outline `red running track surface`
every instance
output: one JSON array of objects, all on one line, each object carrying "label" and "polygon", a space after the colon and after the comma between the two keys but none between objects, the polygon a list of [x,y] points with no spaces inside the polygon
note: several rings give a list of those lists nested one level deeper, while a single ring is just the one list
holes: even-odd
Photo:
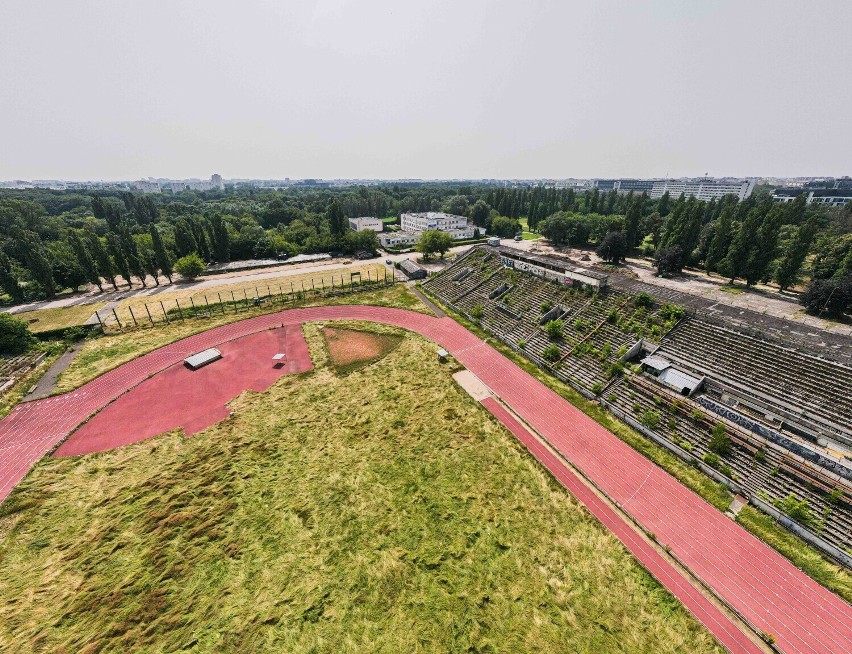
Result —
[{"label": "red running track surface", "polygon": [[[445,348],[498,395],[509,408],[541,435],[598,487],[648,530],[698,577],[759,630],[774,635],[777,647],[787,653],[852,653],[852,607],[799,571],[796,567],[622,441],[450,318],[437,318],[403,310],[363,306],[338,306],[295,309],[258,317],[216,328],[161,348],[124,365],[67,394],[20,405],[0,423],[0,502],[34,463],[82,421],[127,390],[192,353],[284,323],[294,325],[313,320],[360,319],[395,325],[420,333]],[[670,580],[679,578],[677,569],[670,565],[651,572],[692,611],[691,598]],[[722,643],[733,624],[723,630],[708,625]]]},{"label": "red running track surface", "polygon": [[[220,345],[221,359],[194,372],[179,362],[138,385],[110,404],[77,430],[57,450],[53,456],[70,456],[103,451],[142,440],[182,427],[186,435],[194,434],[229,416],[228,402],[245,390],[266,391],[281,375],[305,372],[313,367],[301,328],[295,324],[245,336]],[[286,363],[279,366],[271,359],[278,352],[286,354]]]},{"label": "red running track surface", "polygon": [[585,484],[566,464],[541,443],[496,400],[490,397],[483,400],[482,404],[509,429],[540,463],[545,466],[559,482],[587,507],[590,512],[622,542],[647,570],[670,590],[699,621],[707,627],[730,652],[760,653],[761,649],[733,624],[725,613],[707,600],[705,596],[677,571],[673,571],[671,564],[645,540],[620,516]]}]

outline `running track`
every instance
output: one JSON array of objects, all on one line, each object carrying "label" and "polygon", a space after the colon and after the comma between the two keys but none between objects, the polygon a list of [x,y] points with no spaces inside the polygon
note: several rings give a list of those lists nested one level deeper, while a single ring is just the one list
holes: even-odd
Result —
[{"label": "running track", "polygon": [[[612,500],[649,531],[706,584],[759,630],[774,635],[777,647],[787,653],[852,653],[852,606],[820,586],[782,557],[669,475],[450,318],[438,318],[398,309],[358,306],[337,306],[297,309],[261,316],[213,329],[156,350],[107,373],[71,393],[20,405],[0,423],[0,502],[35,463],[86,418],[147,377],[200,350],[271,327],[327,319],[361,319],[399,326],[419,333],[443,346]],[[672,593],[732,652],[757,652],[757,648],[730,619],[686,581],[677,569],[636,535],[624,531],[617,515],[584,487],[560,461],[538,445],[523,440],[520,425],[496,403],[488,407],[529,447],[535,456],[604,523],[653,574]]]}]

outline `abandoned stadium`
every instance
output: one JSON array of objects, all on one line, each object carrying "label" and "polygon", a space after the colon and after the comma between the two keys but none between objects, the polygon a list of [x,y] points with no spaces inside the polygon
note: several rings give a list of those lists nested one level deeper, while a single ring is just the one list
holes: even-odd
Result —
[{"label": "abandoned stadium", "polygon": [[668,301],[675,298],[627,290],[631,284],[613,284],[605,272],[583,268],[561,258],[526,254],[512,248],[477,246],[422,284],[426,291],[509,346],[681,458],[694,465],[844,565],[852,566],[852,396],[852,370],[841,357],[828,358],[830,347],[818,352],[797,343],[796,348],[743,325],[750,317],[735,322]]}]

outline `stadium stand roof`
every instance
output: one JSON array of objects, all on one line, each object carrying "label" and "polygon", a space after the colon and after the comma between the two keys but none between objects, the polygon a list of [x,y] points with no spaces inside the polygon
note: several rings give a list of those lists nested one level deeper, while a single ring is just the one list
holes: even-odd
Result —
[{"label": "stadium stand roof", "polygon": [[510,257],[536,264],[555,271],[571,271],[599,280],[608,280],[608,274],[578,266],[571,261],[563,258],[536,254],[531,253],[507,246],[500,246],[496,248],[500,253]]}]

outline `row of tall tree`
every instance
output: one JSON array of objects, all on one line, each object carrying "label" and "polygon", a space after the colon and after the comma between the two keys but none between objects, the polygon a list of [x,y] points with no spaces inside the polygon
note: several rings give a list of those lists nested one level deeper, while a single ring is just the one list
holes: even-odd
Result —
[{"label": "row of tall tree", "polygon": [[[814,254],[811,275],[814,279],[842,276],[852,271],[849,238],[840,233],[849,219],[850,208],[835,210],[834,220],[825,212],[808,207],[804,194],[789,203],[775,203],[766,195],[752,201],[738,203],[730,198],[717,203],[701,203],[692,198],[676,200],[672,212],[661,225],[655,257],[659,271],[664,274],[679,271],[686,265],[702,266],[708,273],[715,272],[730,278],[732,283],[739,279],[748,286],[773,281],[784,291],[802,281],[804,265],[810,254]],[[841,237],[840,248],[833,239],[832,234]],[[823,238],[818,242],[817,237],[822,230]]]},{"label": "row of tall tree", "polygon": [[[67,226],[57,235],[49,233],[46,239],[38,229],[38,218],[44,216],[44,208],[30,201],[0,200],[0,287],[14,301],[53,296],[57,291],[67,288],[75,289],[90,282],[102,291],[106,283],[117,290],[120,281],[131,286],[135,277],[144,287],[150,278],[159,286],[161,275],[172,282],[174,255],[155,222],[157,217],[150,203],[143,198],[137,202],[130,199],[124,204],[95,195],[91,200],[92,222],[79,226]],[[100,235],[95,227],[100,221],[105,228]],[[136,215],[132,223],[126,216],[130,211]]]}]

